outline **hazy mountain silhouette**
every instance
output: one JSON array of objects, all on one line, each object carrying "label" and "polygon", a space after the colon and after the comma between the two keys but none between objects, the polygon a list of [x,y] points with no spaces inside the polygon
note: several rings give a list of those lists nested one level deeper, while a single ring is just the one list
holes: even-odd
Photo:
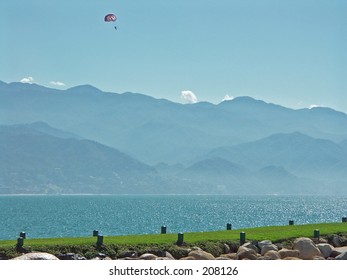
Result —
[{"label": "hazy mountain silhouette", "polygon": [[207,102],[183,105],[162,99],[156,99],[142,94],[128,93],[120,94],[103,92],[89,85],[79,86],[66,90],[56,90],[32,84],[13,83],[7,84],[2,82],[0,94],[0,124],[30,123],[42,121],[52,126],[81,136],[121,150],[148,164],[153,164],[161,162],[176,163],[189,160],[217,147],[231,145],[260,139],[276,133],[289,133],[297,131],[316,138],[328,139],[334,141],[341,141],[347,139],[347,115],[330,109],[319,108],[298,110],[294,110],[248,97],[241,97],[215,105]]},{"label": "hazy mountain silhouette", "polygon": [[253,170],[258,170],[267,166],[274,165],[282,167],[294,174],[301,177],[308,177],[328,182],[333,182],[337,180],[347,180],[347,155],[346,150],[342,144],[337,144],[329,140],[321,139],[316,139],[298,132],[287,134],[275,134],[263,139],[257,141],[245,143],[228,147],[222,147],[213,150],[206,155],[207,158],[218,156],[227,160],[231,160],[236,163],[250,168]]},{"label": "hazy mountain silhouette", "polygon": [[[34,84],[0,82],[0,125],[9,125],[11,129],[2,127],[0,131],[2,136],[1,156],[6,155],[11,161],[2,164],[1,178],[2,186],[32,186],[36,192],[72,191],[100,192],[193,193],[311,193],[347,192],[346,186],[347,178],[346,158],[347,148],[347,115],[329,108],[319,108],[295,110],[248,97],[239,97],[216,105],[206,102],[184,105],[136,93],[125,93],[121,94],[104,92],[90,85],[83,85],[64,90],[57,90]],[[47,171],[54,166],[66,166],[64,177]],[[61,180],[59,185],[48,181],[53,178]],[[112,171],[120,169],[123,173],[117,172],[117,177]],[[9,165],[12,173],[5,173]],[[120,182],[128,186],[121,189]],[[97,166],[105,166],[102,172]],[[37,170],[45,170],[44,176]],[[26,180],[24,174],[32,174]],[[142,171],[135,173],[137,166]],[[109,185],[116,186],[112,191]]]},{"label": "hazy mountain silhouette", "polygon": [[[37,123],[32,126],[28,125],[0,126],[0,193],[145,193],[162,192],[157,188],[162,185],[154,168],[141,163],[114,149],[89,140],[82,140],[74,138],[67,138],[62,131],[58,137],[40,131],[43,125],[47,131],[47,125],[40,124],[37,131]],[[57,136],[57,131],[52,128],[48,130]]]}]

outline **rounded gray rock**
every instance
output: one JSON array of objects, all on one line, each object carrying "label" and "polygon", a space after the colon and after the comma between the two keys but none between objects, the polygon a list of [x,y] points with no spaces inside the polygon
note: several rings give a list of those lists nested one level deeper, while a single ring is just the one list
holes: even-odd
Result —
[{"label": "rounded gray rock", "polygon": [[59,260],[57,257],[51,254],[39,252],[33,252],[35,253],[30,253],[24,254],[18,257],[11,259],[14,260]]},{"label": "rounded gray rock", "polygon": [[298,250],[299,252],[299,258],[306,260],[312,260],[316,258],[314,257],[321,257],[323,256],[321,252],[316,246],[312,240],[308,238],[298,238],[294,240],[293,247],[294,250]]},{"label": "rounded gray rock", "polygon": [[188,254],[188,257],[191,257],[197,260],[213,260],[216,258],[211,254],[202,250],[194,250],[192,251]]}]

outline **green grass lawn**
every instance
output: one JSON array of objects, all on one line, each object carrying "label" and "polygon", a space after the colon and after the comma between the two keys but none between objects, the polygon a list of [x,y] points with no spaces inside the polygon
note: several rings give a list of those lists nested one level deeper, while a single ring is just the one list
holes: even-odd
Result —
[{"label": "green grass lawn", "polygon": [[[321,235],[328,235],[338,233],[342,233],[347,234],[347,223],[324,223],[320,224],[295,225],[291,226],[275,226],[251,228],[208,232],[190,232],[184,233],[184,242],[191,244],[198,242],[210,241],[229,240],[239,241],[240,237],[240,232],[246,232],[246,240],[270,240],[274,242],[279,242],[284,240],[291,239],[298,237],[313,237],[314,231],[315,229],[319,229]],[[104,236],[104,244],[134,245],[143,244],[174,244],[177,240],[177,233],[171,234],[156,234],[140,235],[118,236]],[[96,237],[80,237],[78,238],[55,238],[33,239],[25,239],[24,246],[29,246],[33,248],[41,246],[91,245],[96,244]],[[0,248],[6,248],[15,246],[17,240],[0,240]]]}]

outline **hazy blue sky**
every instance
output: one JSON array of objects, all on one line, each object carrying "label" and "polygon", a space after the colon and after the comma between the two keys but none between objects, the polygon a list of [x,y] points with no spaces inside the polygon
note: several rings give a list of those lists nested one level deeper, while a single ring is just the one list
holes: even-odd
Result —
[{"label": "hazy blue sky", "polygon": [[[347,1],[341,0],[157,0],[2,0],[0,4],[0,80],[7,82],[22,81],[32,81],[39,84],[63,89],[82,84],[91,84],[105,91],[121,93],[126,91],[139,92],[159,98],[164,98],[177,102],[186,102],[181,98],[182,91],[189,97],[190,91],[196,94],[198,100],[219,103],[226,94],[233,97],[245,95],[294,108],[300,108],[312,105],[323,105],[347,112]],[[118,16],[116,32],[113,23],[104,23],[103,18],[106,13],[114,13]]]}]

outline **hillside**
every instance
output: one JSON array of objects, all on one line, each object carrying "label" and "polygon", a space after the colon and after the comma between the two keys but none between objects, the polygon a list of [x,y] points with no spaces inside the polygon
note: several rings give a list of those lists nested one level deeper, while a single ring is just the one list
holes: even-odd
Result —
[{"label": "hillside", "polygon": [[[89,140],[81,140],[73,138],[61,138],[44,133],[36,129],[37,125],[17,125],[15,126],[0,126],[0,193],[146,193],[161,192],[155,187],[160,185],[155,169],[140,162],[114,149]],[[56,134],[57,130],[49,129]]]},{"label": "hillside", "polygon": [[328,182],[332,182],[338,180],[342,180],[347,181],[347,161],[346,163],[347,153],[342,144],[340,145],[329,140],[321,139],[317,139],[297,132],[286,134],[275,134],[260,140],[227,147],[223,147],[210,151],[205,157],[211,157],[218,156],[227,160],[232,160],[236,163],[250,168],[256,170],[273,165],[282,167],[294,174],[301,177],[308,177],[317,179]]},{"label": "hillside", "polygon": [[148,164],[156,164],[162,162],[171,164],[189,161],[217,147],[233,145],[258,140],[276,133],[286,133],[299,132],[315,138],[327,139],[336,142],[347,140],[347,115],[327,108],[319,108],[295,110],[247,97],[239,97],[216,105],[205,102],[184,105],[135,93],[126,93],[120,94],[103,92],[89,85],[80,86],[65,90],[56,90],[33,84],[9,83],[2,83],[0,87],[0,124],[10,124],[44,122],[56,128],[76,134],[84,138],[93,140],[122,151]]},{"label": "hillside", "polygon": [[217,105],[205,102],[185,105],[136,93],[125,93],[121,94],[104,92],[90,85],[83,85],[64,90],[56,90],[33,84],[9,83],[0,82],[0,193],[116,193],[235,194],[347,194],[347,115],[329,108],[319,108],[295,110],[246,96],[223,102]]}]

